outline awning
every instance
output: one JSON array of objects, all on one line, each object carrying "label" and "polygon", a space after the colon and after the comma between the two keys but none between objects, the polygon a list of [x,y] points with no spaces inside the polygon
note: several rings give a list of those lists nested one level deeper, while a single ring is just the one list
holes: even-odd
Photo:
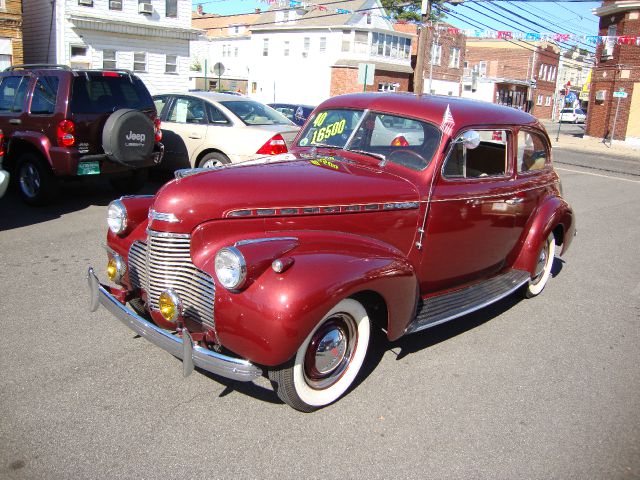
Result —
[{"label": "awning", "polygon": [[200,35],[204,33],[202,30],[189,28],[171,27],[160,25],[154,25],[110,19],[96,16],[72,14],[67,18],[76,28],[89,30],[132,35],[138,35],[146,37],[155,37],[170,38],[186,40],[195,40]]},{"label": "awning", "polygon": [[[367,60],[366,63],[373,63],[375,64],[376,71],[387,71],[391,72],[413,74],[413,69],[408,65],[398,64],[386,62],[382,62],[373,60]],[[346,59],[341,59],[336,61],[332,67],[337,67],[358,68],[359,63],[364,63],[366,62],[362,60]]]}]

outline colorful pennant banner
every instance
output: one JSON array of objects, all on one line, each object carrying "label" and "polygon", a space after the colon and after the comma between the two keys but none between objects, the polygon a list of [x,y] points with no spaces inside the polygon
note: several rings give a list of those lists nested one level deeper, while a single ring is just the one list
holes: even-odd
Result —
[{"label": "colorful pennant banner", "polygon": [[[448,26],[441,26],[440,28],[452,35],[463,33],[467,38],[536,41],[569,42],[582,42],[594,45],[602,43],[607,44],[634,45],[640,46],[640,36],[610,36],[588,35],[578,35],[571,33],[540,33],[534,32],[526,33],[507,31],[481,30],[475,29],[460,29]],[[260,0],[265,4],[277,6],[283,8],[301,9],[309,11],[315,10],[339,14],[348,14],[359,13],[385,19],[393,23],[402,24],[410,23],[418,25],[424,25],[419,22],[400,21],[392,19],[390,16],[382,15],[371,12],[355,11],[342,8],[332,8],[325,5],[317,4],[305,1],[291,0]]]}]

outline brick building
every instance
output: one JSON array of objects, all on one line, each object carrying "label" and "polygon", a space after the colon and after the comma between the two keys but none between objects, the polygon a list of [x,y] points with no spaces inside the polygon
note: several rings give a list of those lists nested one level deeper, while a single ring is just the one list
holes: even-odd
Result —
[{"label": "brick building", "polygon": [[5,0],[0,2],[0,70],[4,69],[10,66],[23,63],[22,19],[22,0]]},{"label": "brick building", "polygon": [[[605,0],[602,6],[593,11],[600,18],[599,35],[607,37],[604,43],[599,44],[596,51],[596,66],[593,72],[590,92],[589,113],[587,118],[586,135],[599,138],[606,138],[614,134],[613,139],[640,146],[640,44],[637,39],[640,35],[640,2],[631,0],[617,1]],[[627,94],[627,98],[614,98],[613,93],[623,91]],[[618,115],[616,120],[616,109],[618,109]]]},{"label": "brick building", "polygon": [[465,68],[463,84],[463,96],[492,102],[528,111],[540,119],[551,119],[553,110],[553,101],[556,94],[556,83],[559,63],[560,49],[554,44],[546,42],[525,42],[517,40],[508,41],[501,39],[467,39],[466,43]]}]

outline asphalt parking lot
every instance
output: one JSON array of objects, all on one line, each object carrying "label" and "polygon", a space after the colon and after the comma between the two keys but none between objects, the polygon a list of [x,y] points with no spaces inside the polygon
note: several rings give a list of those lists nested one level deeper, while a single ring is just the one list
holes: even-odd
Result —
[{"label": "asphalt parking lot", "polygon": [[[220,478],[347,478],[640,479],[640,247],[640,176],[599,169],[607,159],[587,168],[576,164],[564,150],[555,155],[566,196],[576,211],[578,234],[567,257],[556,262],[555,276],[540,297],[526,301],[513,297],[468,316],[388,345],[378,336],[358,386],[336,404],[312,414],[302,414],[279,402],[266,380],[246,385],[225,381],[197,372],[184,380],[180,362],[130,331],[103,309],[89,314],[85,273],[90,264],[104,277],[105,207],[115,195],[106,184],[72,185],[55,206],[37,210],[23,206],[13,193],[0,200],[0,303],[2,328],[0,410],[0,479]],[[147,189],[150,193],[161,184],[157,181]]]}]

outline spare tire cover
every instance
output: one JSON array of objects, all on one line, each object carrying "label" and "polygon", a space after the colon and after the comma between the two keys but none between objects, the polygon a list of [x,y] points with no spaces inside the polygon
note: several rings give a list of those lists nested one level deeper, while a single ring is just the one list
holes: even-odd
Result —
[{"label": "spare tire cover", "polygon": [[111,114],[105,123],[102,136],[103,150],[110,160],[131,166],[135,166],[150,158],[155,142],[155,135],[153,122],[142,112],[130,109],[120,109]]}]

